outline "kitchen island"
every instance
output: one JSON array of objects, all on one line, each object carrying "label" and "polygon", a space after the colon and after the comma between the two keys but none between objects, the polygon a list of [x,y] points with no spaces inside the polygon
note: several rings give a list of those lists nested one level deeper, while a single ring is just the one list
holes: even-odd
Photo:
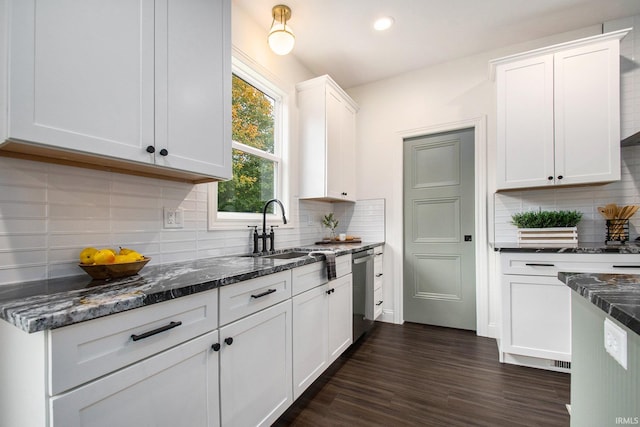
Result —
[{"label": "kitchen island", "polygon": [[[597,426],[640,425],[640,339],[640,275],[626,274],[585,274],[560,272],[557,277],[571,288],[572,351],[571,404],[571,426],[582,427]],[[613,352],[626,361],[626,368],[604,349],[607,341]],[[608,327],[623,335],[611,336]],[[607,322],[612,322],[614,326],[607,326]]]}]

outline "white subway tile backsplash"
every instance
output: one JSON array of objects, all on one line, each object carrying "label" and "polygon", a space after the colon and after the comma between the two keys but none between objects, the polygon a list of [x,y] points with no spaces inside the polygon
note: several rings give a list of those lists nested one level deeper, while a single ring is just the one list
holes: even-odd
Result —
[{"label": "white subway tile backsplash", "polygon": [[[150,265],[207,257],[248,253],[254,249],[250,229],[208,231],[207,226],[207,184],[194,185],[30,161],[0,158],[0,285],[42,279],[84,274],[77,266],[79,250],[87,246],[116,248],[120,246],[131,247],[152,258]],[[276,233],[276,249],[311,244],[321,239],[327,232],[320,225],[321,216],[338,208],[346,214],[341,224],[353,234],[359,234],[366,240],[384,240],[384,199],[346,204],[301,200],[288,216],[296,228],[279,228]],[[183,208],[185,226],[181,229],[163,229],[163,207]]]}]

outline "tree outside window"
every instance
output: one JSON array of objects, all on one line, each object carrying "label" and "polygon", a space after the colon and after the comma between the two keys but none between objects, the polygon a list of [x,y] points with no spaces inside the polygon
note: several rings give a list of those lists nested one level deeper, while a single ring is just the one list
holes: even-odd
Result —
[{"label": "tree outside window", "polygon": [[233,178],[229,181],[218,183],[218,199],[217,208],[218,212],[261,213],[265,202],[277,195],[280,160],[276,137],[276,126],[278,114],[278,103],[276,99],[234,74],[232,84],[232,137],[233,141],[232,156]]}]

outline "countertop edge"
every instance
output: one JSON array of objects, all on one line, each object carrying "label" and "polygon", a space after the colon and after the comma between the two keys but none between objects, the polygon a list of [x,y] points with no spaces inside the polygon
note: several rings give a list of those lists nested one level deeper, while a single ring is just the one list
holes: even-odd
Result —
[{"label": "countertop edge", "polygon": [[[627,311],[620,302],[612,301],[612,293],[617,297],[624,297],[625,294],[640,296],[640,275],[615,274],[576,273],[568,272],[558,272],[558,279],[564,283],[570,288],[598,308],[640,336],[640,317],[636,314]],[[634,307],[640,305],[640,301],[633,303]]]},{"label": "countertop edge", "polygon": [[[322,255],[274,261],[271,265],[258,265],[261,261],[255,261],[255,267],[245,266],[245,270],[236,271],[216,277],[209,277],[204,266],[200,272],[197,267],[185,267],[186,274],[192,274],[194,278],[184,283],[165,285],[161,282],[177,282],[180,278],[163,279],[162,274],[153,275],[154,271],[167,272],[180,269],[187,265],[217,261],[230,263],[239,262],[247,263],[257,258],[249,255],[232,255],[195,260],[191,262],[181,262],[156,265],[148,269],[148,273],[117,280],[94,287],[87,287],[51,294],[35,294],[31,296],[0,301],[0,318],[28,333],[33,333],[63,327],[202,292],[318,262],[323,260]],[[358,245],[352,244],[337,244],[300,246],[287,250],[314,251],[333,251],[338,256],[382,246],[385,242],[366,242]],[[86,280],[86,276],[78,275],[49,280],[60,282]],[[46,283],[48,280],[24,283]]]}]

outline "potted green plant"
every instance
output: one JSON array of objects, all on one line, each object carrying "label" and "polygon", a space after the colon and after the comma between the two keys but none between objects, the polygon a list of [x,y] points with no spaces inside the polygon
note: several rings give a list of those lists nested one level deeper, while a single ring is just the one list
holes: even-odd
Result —
[{"label": "potted green plant", "polygon": [[540,210],[517,213],[512,215],[512,222],[518,229],[518,242],[521,247],[576,247],[578,242],[577,226],[582,218],[583,213],[573,210],[546,211]]},{"label": "potted green plant", "polygon": [[335,218],[333,213],[329,213],[329,214],[323,216],[322,221],[323,226],[329,229],[330,229],[331,237],[330,235],[331,240],[335,240],[335,231],[340,221]]}]

